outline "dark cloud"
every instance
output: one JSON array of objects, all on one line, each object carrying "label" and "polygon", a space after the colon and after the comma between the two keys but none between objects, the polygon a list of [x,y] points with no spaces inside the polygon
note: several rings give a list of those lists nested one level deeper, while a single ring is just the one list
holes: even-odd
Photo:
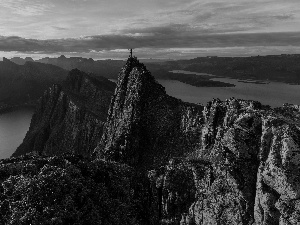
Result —
[{"label": "dark cloud", "polygon": [[57,30],[61,30],[59,31],[64,30],[70,30],[67,28],[55,26],[53,26],[51,27]]},{"label": "dark cloud", "polygon": [[294,15],[295,14],[286,14],[284,15],[278,15],[274,16],[275,19],[280,20],[290,20],[295,18]]},{"label": "dark cloud", "polygon": [[117,49],[140,48],[202,48],[225,47],[233,47],[270,46],[300,46],[300,32],[265,33],[243,33],[221,34],[203,34],[190,30],[188,26],[178,25],[177,24],[164,28],[160,27],[156,27],[141,29],[126,29],[123,34],[113,35],[103,35],[89,36],[81,38],[55,39],[44,40],[30,39],[26,39],[21,37],[13,36],[5,37],[0,35],[0,51],[34,52],[50,53],[61,52],[85,52]]}]

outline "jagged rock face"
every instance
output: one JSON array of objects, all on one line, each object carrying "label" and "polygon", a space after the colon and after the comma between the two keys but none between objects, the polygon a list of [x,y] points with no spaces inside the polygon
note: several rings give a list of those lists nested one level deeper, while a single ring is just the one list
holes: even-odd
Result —
[{"label": "jagged rock face", "polygon": [[172,159],[165,167],[158,169],[149,171],[148,176],[151,183],[152,191],[155,195],[158,200],[155,204],[157,205],[157,217],[161,218],[161,222],[167,224],[173,223],[180,220],[183,213],[188,212],[190,206],[195,200],[196,188],[194,184],[193,169],[189,164],[184,162],[180,159]]},{"label": "jagged rock face", "polygon": [[299,206],[300,190],[300,151],[299,146],[300,142],[299,117],[299,111],[297,108],[285,107],[281,111],[285,111],[284,117],[277,117],[273,115],[269,115],[263,118],[263,131],[262,140],[263,140],[260,157],[261,158],[257,181],[257,190],[255,206],[255,216],[257,224],[292,224],[292,225],[300,223],[300,210]]},{"label": "jagged rock face", "polygon": [[[184,179],[168,179],[172,186],[178,185],[184,188],[187,193],[195,188],[196,192],[194,202],[190,204],[189,211],[182,207],[179,201],[172,205],[170,200],[167,204],[171,204],[173,208],[180,209],[176,214],[164,214],[164,197],[160,199],[161,211],[161,221],[169,220],[176,224],[195,224],[199,225],[208,224],[244,224],[269,225],[273,224],[292,225],[300,223],[300,209],[299,205],[300,193],[300,156],[299,145],[300,141],[299,120],[299,107],[293,106],[286,106],[272,111],[256,102],[232,99],[224,102],[217,100],[211,101],[203,111],[205,123],[202,130],[202,145],[193,158],[181,159],[190,166],[184,168],[185,177],[194,177],[193,185],[189,182],[181,183]],[[156,177],[156,184],[160,184],[164,188],[164,182],[158,182],[166,179],[168,173],[165,169],[162,175]],[[167,196],[178,196],[177,191],[170,189]],[[174,167],[178,175],[183,169]],[[186,198],[185,204],[191,201]],[[177,214],[182,214],[180,219]],[[158,192],[160,186],[156,186]]]},{"label": "jagged rock face", "polygon": [[190,223],[201,224],[250,224],[254,222],[253,215],[254,202],[255,198],[256,174],[258,166],[258,160],[257,156],[259,151],[261,127],[260,104],[254,102],[231,99],[231,100],[224,102],[217,100],[210,102],[204,110],[205,125],[202,130],[202,148],[198,151],[198,155],[191,160],[192,164],[195,183],[197,190],[197,200],[190,206],[189,214],[186,218]]},{"label": "jagged rock face", "polygon": [[[156,200],[152,205],[154,217],[166,224],[195,224],[199,225],[208,224],[296,224],[300,222],[299,200],[300,196],[300,181],[299,152],[300,134],[299,127],[300,115],[298,106],[286,105],[282,108],[272,109],[257,102],[232,99],[224,101],[214,100],[207,105],[201,116],[200,110],[196,105],[186,104],[166,95],[164,90],[153,78],[143,65],[135,59],[130,59],[119,75],[118,85],[110,107],[109,114],[102,139],[96,150],[98,157],[127,163],[138,168],[156,168],[149,177],[152,184],[151,188]],[[161,165],[165,164],[171,158],[180,159],[185,166],[175,166],[170,169],[169,165],[158,169]]]},{"label": "jagged rock face", "polygon": [[156,82],[154,78],[143,64],[139,63],[136,58],[129,58],[125,66],[121,71],[119,75],[117,86],[110,108],[102,139],[95,151],[97,152],[98,157],[113,160],[124,162],[136,167],[143,168],[149,168],[160,165],[168,160],[169,156],[179,156],[191,151],[200,143],[201,137],[201,130],[202,116],[201,107],[196,105],[185,103],[166,94],[164,88]]},{"label": "jagged rock face", "polygon": [[103,125],[105,121],[109,104],[113,91],[113,84],[107,80],[98,81],[78,70],[72,70],[65,82],[64,86],[54,85],[46,91],[40,100],[32,119],[30,127],[23,142],[12,156],[21,155],[30,152],[37,152],[41,154],[54,155],[62,154],[69,152],[90,156],[102,136]]},{"label": "jagged rock face", "polygon": [[[148,205],[138,205],[146,212],[150,212],[149,224],[203,225],[216,224],[271,225],[275,224],[286,225],[300,225],[300,106],[286,105],[281,108],[272,109],[257,102],[232,99],[224,101],[216,100],[209,102],[205,108],[192,104],[185,103],[166,94],[164,88],[158,84],[147,69],[134,58],[130,58],[120,73],[118,83],[107,114],[105,114],[113,88],[103,81],[95,80],[75,70],[62,87],[55,85],[45,93],[32,121],[30,130],[16,154],[22,154],[28,150],[48,154],[59,154],[67,152],[73,152],[90,155],[94,147],[97,158],[126,163],[145,175],[146,170],[151,170],[148,174],[148,180],[143,180],[134,191],[134,195],[149,195],[143,198]],[[103,125],[106,115],[108,115],[105,125]]]}]

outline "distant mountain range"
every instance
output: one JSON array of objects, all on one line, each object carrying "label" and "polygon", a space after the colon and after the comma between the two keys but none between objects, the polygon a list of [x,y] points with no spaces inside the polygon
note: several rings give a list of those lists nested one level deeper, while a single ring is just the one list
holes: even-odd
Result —
[{"label": "distant mountain range", "polygon": [[[228,77],[245,80],[253,80],[276,81],[295,84],[300,84],[300,55],[275,55],[273,56],[235,57],[201,57],[189,60],[165,61],[160,61],[150,60],[148,67],[156,79],[160,79],[175,80],[195,86],[200,87],[233,87],[233,84],[216,81],[211,80],[212,76],[177,73],[169,72],[173,70],[183,70],[211,74],[222,77]],[[9,106],[23,104],[34,104],[43,91],[55,83],[60,84],[66,78],[68,71],[76,68],[86,73],[92,73],[99,78],[101,76],[110,79],[117,79],[121,68],[125,61],[121,60],[96,60],[79,57],[72,57],[68,58],[63,55],[57,58],[51,58],[47,57],[35,61],[29,57],[24,58],[16,57],[9,60],[5,58],[0,63],[0,110]]]},{"label": "distant mountain range", "polygon": [[67,77],[68,71],[57,66],[46,64],[28,61],[23,65],[19,65],[3,57],[3,61],[0,61],[0,109],[11,106],[24,105],[35,105],[37,100],[43,93],[48,87],[55,83],[60,84]]},{"label": "distant mountain range", "polygon": [[157,64],[155,67],[152,67],[153,64],[148,65],[150,69],[161,70],[163,69],[167,71],[172,70],[181,70],[212,74],[223,77],[229,77],[237,79],[265,80],[282,82],[287,83],[300,84],[300,54],[288,55],[283,54],[281,55],[258,56],[248,57],[202,57],[186,60],[171,61]]},{"label": "distant mountain range", "polygon": [[[174,70],[183,70],[201,73],[206,73],[224,77],[230,77],[238,79],[265,80],[289,83],[300,84],[300,54],[289,55],[283,54],[281,55],[258,56],[248,57],[200,57],[188,60],[171,60],[167,61],[157,60],[146,60],[148,67],[152,72],[156,79],[167,79],[176,80],[196,86],[200,87],[202,86],[229,87],[234,85],[231,84],[223,83],[210,80],[211,77],[195,75],[179,74],[175,74],[168,72]],[[111,79],[117,79],[117,75],[120,67],[125,63],[121,60],[96,60],[79,57],[73,57],[67,58],[63,55],[57,58],[51,58],[47,57],[35,61],[58,66],[67,70],[77,68],[82,71],[105,77]],[[33,59],[29,57],[24,59],[17,57],[15,57],[10,60],[21,65],[25,64],[26,61],[33,61]]]},{"label": "distant mountain range", "polygon": [[[123,60],[93,60],[92,58],[72,57],[68,58],[63,55],[59,56],[61,57],[55,58],[50,58],[48,57],[40,59],[34,61],[40,63],[49,64],[60,67],[68,71],[76,68],[87,73],[92,73],[96,75],[97,76],[101,76],[114,79],[117,79],[117,75],[124,62]],[[20,65],[24,65],[24,64],[29,61],[31,62],[35,60],[31,59],[33,58],[27,57],[23,59],[19,57],[15,57],[11,59],[9,59],[13,62]]]},{"label": "distant mountain range", "polygon": [[[118,79],[119,68],[121,68],[125,61],[121,60],[93,60],[92,58],[72,57],[68,58],[63,55],[57,58],[52,58],[46,57],[35,61],[38,62],[58,66],[64,69],[69,70],[76,68],[87,73],[92,73],[97,76],[101,76],[105,77],[109,79]],[[235,85],[231,84],[217,81],[213,81],[207,76],[201,76],[190,74],[175,74],[168,71],[178,68],[177,61],[147,60],[143,60],[149,62],[148,65],[156,79],[164,79],[177,80],[189,84],[200,87],[204,86],[209,87],[232,87]],[[24,59],[19,57],[15,57],[10,60],[16,63],[22,65],[28,61],[32,61],[32,58],[28,57]]]}]

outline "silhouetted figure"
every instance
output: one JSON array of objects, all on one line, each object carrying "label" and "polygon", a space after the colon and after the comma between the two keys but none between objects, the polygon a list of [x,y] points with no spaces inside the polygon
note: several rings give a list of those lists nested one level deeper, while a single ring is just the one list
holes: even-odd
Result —
[{"label": "silhouetted figure", "polygon": [[134,49],[130,49],[130,58],[132,58],[133,54],[132,56],[133,50]]}]

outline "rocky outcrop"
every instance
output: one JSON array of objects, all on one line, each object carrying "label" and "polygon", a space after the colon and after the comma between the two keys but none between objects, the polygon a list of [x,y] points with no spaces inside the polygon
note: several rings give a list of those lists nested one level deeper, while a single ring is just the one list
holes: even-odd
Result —
[{"label": "rocky outcrop", "polygon": [[113,83],[104,78],[96,79],[76,69],[70,72],[63,85],[54,85],[46,91],[39,101],[32,119],[30,127],[22,144],[18,147],[13,156],[18,156],[30,152],[36,152],[40,154],[51,155],[57,155],[69,152],[90,156],[102,136],[103,125],[106,119],[108,107],[113,93],[114,87]]},{"label": "rocky outcrop", "polygon": [[[300,176],[299,142],[300,138],[299,123],[299,107],[288,105],[282,108],[272,110],[256,102],[231,99],[224,102],[217,100],[208,103],[203,112],[205,122],[202,129],[202,145],[194,154],[184,158],[178,158],[170,161],[173,166],[168,165],[162,169],[151,171],[150,179],[155,186],[153,193],[167,193],[167,202],[162,194],[156,194],[158,200],[157,204],[161,221],[166,224],[195,224],[199,225],[208,224],[245,224],[268,225],[275,224],[294,225],[300,222],[299,194]],[[185,198],[184,203],[190,205],[188,211],[185,206],[180,200]],[[171,179],[169,173],[173,170],[177,171],[172,173],[177,175]],[[172,213],[164,209],[173,209]],[[179,189],[167,187],[180,187]],[[189,181],[193,176],[193,182]]]},{"label": "rocky outcrop", "polygon": [[[163,87],[157,83],[146,67],[135,58],[130,57],[120,73],[117,85],[107,115],[106,113],[113,86],[105,80],[96,80],[77,70],[72,71],[62,88],[56,84],[44,94],[24,142],[15,154],[23,154],[28,149],[41,154],[62,154],[66,152],[77,153],[88,156],[93,152],[97,160],[90,163],[101,162],[128,164],[132,171],[141,173],[139,177],[132,177],[135,188],[128,190],[128,182],[124,183],[126,191],[134,196],[134,206],[146,213],[147,224],[206,225],[212,224],[223,225],[237,224],[242,225],[299,225],[300,219],[300,106],[286,104],[280,108],[272,109],[257,102],[234,99],[223,101],[216,99],[208,103],[205,108],[194,104],[185,103],[167,95]],[[127,220],[129,224],[135,224],[133,220]],[[126,195],[120,199],[132,198]],[[12,188],[5,185],[6,189]]]},{"label": "rocky outcrop", "polygon": [[190,205],[195,201],[196,191],[196,186],[194,185],[193,168],[190,164],[183,161],[179,158],[171,159],[166,166],[148,172],[148,177],[150,181],[151,187],[152,192],[155,197],[156,201],[152,204],[156,206],[153,214],[158,218],[162,224],[176,224],[180,221],[182,216],[186,216],[186,212],[188,212]]},{"label": "rocky outcrop", "polygon": [[197,199],[190,207],[189,215],[196,224],[253,224],[254,206],[256,191],[256,174],[259,164],[258,155],[260,147],[261,131],[262,124],[261,119],[262,106],[257,102],[232,99],[225,102],[217,100],[210,102],[204,110],[205,124],[202,136],[203,146],[198,152],[197,156],[192,159],[194,171],[195,183],[197,190]]},{"label": "rocky outcrop", "polygon": [[299,187],[300,183],[299,174],[300,169],[298,157],[300,134],[298,121],[300,117],[299,107],[292,105],[286,105],[281,108],[273,109],[258,102],[239,100],[233,98],[225,101],[215,100],[209,102],[203,111],[199,106],[185,103],[166,95],[164,88],[157,83],[143,64],[139,63],[136,58],[129,58],[126,65],[120,72],[117,87],[110,108],[102,139],[95,151],[99,158],[127,163],[139,169],[153,169],[148,174],[151,185],[152,194],[156,199],[152,205],[153,216],[165,224],[268,224],[297,224],[299,220],[298,200],[300,196]]},{"label": "rocky outcrop", "polygon": [[300,142],[299,117],[299,107],[297,106],[286,105],[285,107],[276,110],[281,114],[274,114],[263,116],[263,123],[262,142],[260,158],[260,164],[257,176],[257,189],[255,205],[255,218],[257,224],[266,224],[295,225],[300,223],[300,210],[299,206],[300,192],[300,150],[299,146]]},{"label": "rocky outcrop", "polygon": [[146,67],[135,58],[129,58],[125,66],[120,72],[116,89],[109,111],[103,134],[101,141],[95,151],[98,158],[104,158],[108,160],[114,160],[126,163],[135,167],[148,169],[162,165],[172,156],[181,156],[186,153],[192,152],[201,140],[201,133],[202,113],[202,107],[196,105],[183,102],[166,94],[164,87],[158,84]]},{"label": "rocky outcrop", "polygon": [[20,157],[0,160],[0,224],[16,224],[20,225],[33,224],[94,224],[117,225],[145,225],[150,224],[148,203],[150,198],[146,183],[140,175],[127,165],[103,161],[91,161],[81,156],[68,155],[60,156],[46,157],[30,155]]}]

